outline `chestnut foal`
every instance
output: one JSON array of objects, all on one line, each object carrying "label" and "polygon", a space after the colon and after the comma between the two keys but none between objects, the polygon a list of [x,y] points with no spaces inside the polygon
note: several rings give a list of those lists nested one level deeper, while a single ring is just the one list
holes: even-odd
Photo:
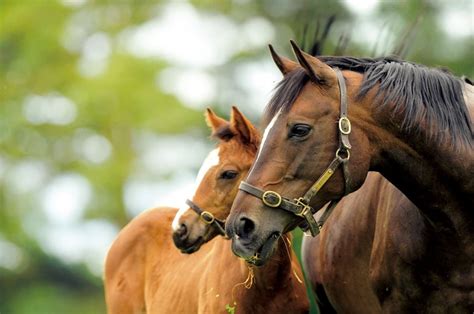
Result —
[{"label": "chestnut foal", "polygon": [[[309,312],[309,303],[300,266],[291,247],[289,237],[284,236],[279,239],[274,256],[264,267],[254,268],[232,254],[229,241],[223,237],[214,237],[220,233],[220,226],[210,220],[227,217],[240,180],[246,176],[257,152],[260,136],[251,123],[234,107],[230,122],[216,116],[210,109],[207,113],[207,121],[212,130],[212,136],[219,140],[217,148],[210,153],[199,173],[196,191],[190,203],[206,210],[206,214],[199,215],[185,207],[177,213],[175,208],[157,208],[144,212],[133,220],[121,231],[108,253],[105,268],[105,294],[109,313],[304,313]],[[182,252],[191,254],[182,254],[173,245],[172,236]],[[209,241],[209,243],[200,248],[202,244]]]}]

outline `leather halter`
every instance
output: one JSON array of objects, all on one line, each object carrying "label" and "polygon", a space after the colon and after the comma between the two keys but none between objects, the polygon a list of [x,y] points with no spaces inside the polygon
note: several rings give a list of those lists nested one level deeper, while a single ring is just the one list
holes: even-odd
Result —
[{"label": "leather halter", "polygon": [[320,190],[335,172],[342,163],[343,167],[343,174],[345,186],[345,195],[348,194],[348,187],[349,183],[347,163],[350,158],[350,153],[351,145],[349,139],[349,135],[351,132],[351,124],[347,114],[347,93],[345,81],[341,71],[336,68],[334,68],[338,81],[340,96],[340,117],[338,121],[339,141],[339,146],[332,161],[323,173],[303,196],[295,199],[291,199],[283,197],[277,192],[269,190],[265,191],[251,185],[244,181],[241,182],[239,189],[262,200],[265,205],[272,208],[276,208],[284,210],[304,219],[307,226],[300,226],[303,230],[308,229],[313,237],[319,234],[321,228],[340,199],[332,201],[317,223],[313,216],[314,210],[309,204],[312,199]]},{"label": "leather halter", "polygon": [[195,203],[188,199],[186,199],[186,204],[195,212],[199,215],[201,220],[206,224],[210,225],[216,228],[216,229],[220,235],[226,236],[226,233],[224,228],[225,224],[225,221],[217,218],[211,213],[202,209],[197,205]]}]

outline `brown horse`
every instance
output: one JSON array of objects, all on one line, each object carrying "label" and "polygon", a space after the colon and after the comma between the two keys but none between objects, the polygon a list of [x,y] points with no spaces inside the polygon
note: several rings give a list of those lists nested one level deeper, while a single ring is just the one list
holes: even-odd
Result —
[{"label": "brown horse", "polygon": [[[204,163],[198,176],[197,189],[191,201],[208,211],[203,219],[187,207],[174,220],[177,210],[172,208],[158,208],[144,212],[128,224],[120,233],[108,253],[105,271],[105,285],[106,299],[109,313],[287,313],[304,313],[309,311],[309,304],[300,266],[291,248],[289,238],[281,238],[274,258],[262,268],[252,268],[244,261],[235,257],[230,250],[230,240],[217,236],[219,228],[205,219],[210,217],[224,219],[227,215],[236,193],[239,179],[246,175],[255,156],[260,137],[254,127],[237,109],[233,108],[231,122],[218,117],[210,110],[207,114],[207,120],[212,130],[213,137],[219,139],[219,144]],[[195,254],[182,254],[173,246],[172,233],[183,252]]]},{"label": "brown horse", "polygon": [[[430,294],[437,294],[442,298],[450,283],[437,279],[438,284],[434,287],[430,281],[435,279],[437,273],[432,273],[427,265],[432,263],[433,256],[423,252],[430,252],[430,248],[439,246],[436,231],[409,200],[395,187],[378,173],[369,172],[366,180],[360,189],[343,198],[334,209],[318,236],[304,238],[302,249],[304,269],[318,298],[318,303],[322,313],[334,312],[345,313],[380,313],[383,307],[385,311],[395,310],[399,312],[422,312],[426,307],[425,301]],[[397,298],[386,296],[393,292],[393,287],[408,287],[413,281],[419,281],[419,289],[415,291],[408,289],[399,289]],[[405,305],[409,304],[409,308],[401,308],[400,297]]]},{"label": "brown horse", "polygon": [[[250,261],[259,260],[259,264],[264,264],[271,254],[261,254],[274,248],[273,236],[292,229],[302,223],[315,235],[319,231],[311,213],[320,209],[328,202],[333,203],[362,186],[369,170],[379,171],[419,208],[419,213],[431,227],[432,233],[422,233],[421,246],[407,246],[403,249],[421,257],[425,263],[409,265],[414,278],[406,279],[404,273],[370,272],[370,279],[383,310],[396,312],[417,309],[437,312],[448,311],[472,311],[474,307],[474,227],[473,220],[474,178],[474,148],[472,126],[472,88],[447,72],[389,58],[367,59],[344,57],[313,57],[304,53],[292,42],[299,64],[273,54],[274,59],[285,76],[267,108],[265,120],[269,122],[259,152],[246,182],[242,183],[232,208],[226,228],[232,239],[233,252]],[[397,269],[389,261],[380,261],[389,272]],[[410,233],[407,245],[417,241]],[[385,258],[377,250],[373,258]],[[385,231],[393,226],[379,225]],[[395,227],[408,223],[401,220]],[[421,279],[418,274],[430,274]],[[389,241],[380,243],[389,246]]]}]

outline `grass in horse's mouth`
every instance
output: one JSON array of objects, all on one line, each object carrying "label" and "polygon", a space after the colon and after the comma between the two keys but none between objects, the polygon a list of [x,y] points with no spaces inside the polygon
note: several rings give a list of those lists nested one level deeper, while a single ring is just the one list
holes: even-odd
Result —
[{"label": "grass in horse's mouth", "polygon": [[273,232],[256,252],[256,253],[246,261],[256,266],[262,266],[273,252],[274,244],[277,241],[281,234],[278,232]]}]

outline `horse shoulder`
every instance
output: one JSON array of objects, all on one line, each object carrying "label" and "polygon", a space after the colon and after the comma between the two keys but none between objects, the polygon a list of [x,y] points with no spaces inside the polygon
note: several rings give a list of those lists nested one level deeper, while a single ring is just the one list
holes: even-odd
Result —
[{"label": "horse shoulder", "polygon": [[422,284],[418,277],[425,270],[422,261],[428,247],[427,242],[428,231],[423,218],[416,206],[400,191],[387,181],[382,184],[383,200],[378,209],[374,241],[370,263],[370,278],[373,288],[385,311],[409,309],[408,305],[415,306],[414,300],[420,297]]},{"label": "horse shoulder", "polygon": [[156,208],[145,212],[141,214],[134,219],[121,230],[108,252],[105,263],[104,279],[106,300],[109,313],[140,313],[144,312],[146,308],[145,301],[145,292],[148,257],[160,250],[160,243],[167,243],[159,239],[164,237],[167,229],[170,229],[171,222],[177,210],[172,208]]},{"label": "horse shoulder", "polygon": [[377,208],[381,200],[378,192],[382,178],[379,174],[370,172],[361,189],[345,197],[336,207],[318,237],[304,240],[304,270],[309,273],[309,278],[318,297],[321,306],[326,307],[328,312],[332,312],[331,303],[338,311],[347,312],[362,312],[367,313],[380,311],[380,306],[369,279],[369,263],[372,247]]}]

